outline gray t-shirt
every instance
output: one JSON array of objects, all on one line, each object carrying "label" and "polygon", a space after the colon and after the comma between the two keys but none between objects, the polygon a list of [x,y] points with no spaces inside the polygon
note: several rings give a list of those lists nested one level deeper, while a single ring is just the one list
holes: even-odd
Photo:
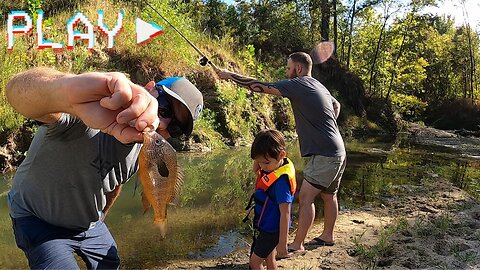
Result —
[{"label": "gray t-shirt", "polygon": [[40,126],[30,146],[25,159],[19,167],[14,177],[12,187],[8,195],[10,213],[13,218],[29,216],[35,216],[53,225],[77,230],[85,230],[94,222],[99,220],[100,214],[106,203],[105,193],[111,192],[115,187],[126,182],[138,169],[137,159],[141,144],[124,145],[113,137],[98,130],[89,128],[77,118],[67,114],[63,114],[57,123]]},{"label": "gray t-shirt", "polygon": [[304,76],[291,79],[282,80],[273,84],[280,91],[282,95],[290,100],[292,107],[296,124],[296,130],[299,137],[300,148],[302,156],[319,155],[332,157],[337,156],[341,156],[346,154],[343,140],[339,131],[335,116],[332,102],[334,99],[326,88],[318,81],[312,77],[308,76]]}]

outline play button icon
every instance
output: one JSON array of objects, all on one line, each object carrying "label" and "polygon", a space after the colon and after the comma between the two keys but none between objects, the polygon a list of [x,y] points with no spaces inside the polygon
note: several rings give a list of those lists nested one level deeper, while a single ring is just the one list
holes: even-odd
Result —
[{"label": "play button icon", "polygon": [[144,44],[151,40],[152,38],[156,36],[164,33],[164,29],[161,27],[153,23],[146,22],[138,18],[137,18],[135,22],[136,26],[136,40],[137,44]]}]

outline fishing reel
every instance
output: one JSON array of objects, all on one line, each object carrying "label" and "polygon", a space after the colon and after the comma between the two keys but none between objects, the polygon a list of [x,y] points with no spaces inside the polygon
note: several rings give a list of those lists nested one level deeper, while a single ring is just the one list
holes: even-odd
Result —
[{"label": "fishing reel", "polygon": [[204,56],[199,60],[199,64],[202,66],[206,66],[207,65],[209,61],[207,57],[205,56]]}]

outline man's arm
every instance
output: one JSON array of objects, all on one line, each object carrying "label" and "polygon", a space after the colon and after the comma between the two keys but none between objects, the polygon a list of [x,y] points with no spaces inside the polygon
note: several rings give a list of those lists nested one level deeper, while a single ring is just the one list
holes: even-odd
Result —
[{"label": "man's arm", "polygon": [[7,84],[6,89],[6,96],[9,103],[21,114],[29,118],[35,119],[45,123],[52,123],[58,120],[60,116],[60,112],[69,112],[65,102],[65,94],[61,89],[60,79],[66,75],[53,69],[41,68],[36,68],[14,76]]},{"label": "man's arm", "polygon": [[216,72],[221,79],[229,79],[244,87],[249,89],[254,92],[272,94],[272,95],[281,96],[281,92],[272,84],[258,81],[257,79],[245,76],[226,70],[219,69],[215,69]]},{"label": "man's arm", "polygon": [[[48,68],[35,68],[28,71],[18,74],[9,81],[6,88],[7,101],[21,114],[29,118],[36,119],[46,123],[52,123],[58,120],[61,113],[67,113],[77,116],[88,126],[102,131],[116,137],[120,142],[127,143],[138,141],[142,141],[141,131],[158,127],[159,120],[157,114],[158,106],[156,99],[142,87],[133,83],[121,73],[116,72],[104,73],[98,72],[86,73],[78,75],[64,73]],[[128,123],[134,119],[135,127],[131,127]]]},{"label": "man's arm", "polygon": [[335,115],[335,118],[339,118],[338,117],[340,113],[341,106],[339,102],[332,96],[332,102]]}]

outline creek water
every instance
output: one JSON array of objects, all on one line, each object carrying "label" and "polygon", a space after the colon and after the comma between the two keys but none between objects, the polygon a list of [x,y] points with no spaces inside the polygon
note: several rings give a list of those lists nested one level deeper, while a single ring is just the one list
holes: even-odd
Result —
[{"label": "creek water", "polygon": [[[123,268],[149,268],[160,267],[172,260],[189,258],[194,259],[211,258],[225,255],[239,248],[247,247],[250,242],[248,224],[242,223],[245,213],[244,208],[253,189],[254,175],[251,170],[252,161],[249,157],[249,149],[245,147],[209,153],[179,153],[179,160],[185,175],[185,181],[181,195],[175,206],[170,207],[168,211],[168,228],[167,237],[163,240],[153,224],[152,211],[143,214],[140,193],[140,188],[136,189],[134,178],[124,186],[122,193],[107,217],[106,222],[118,244]],[[340,208],[340,212],[369,204],[375,206],[392,199],[394,194],[401,192],[400,185],[419,185],[424,178],[444,178],[478,198],[480,194],[480,162],[477,158],[478,154],[462,151],[439,145],[417,145],[406,139],[399,138],[394,141],[384,138],[361,139],[352,139],[346,140],[347,152],[347,165],[338,196]],[[7,193],[10,187],[12,175],[2,175],[0,181],[0,269],[24,269],[28,267],[25,257],[15,244],[7,204]],[[288,155],[296,166],[298,180],[300,183],[305,160],[300,157],[297,141],[289,142]],[[295,202],[293,209],[294,225],[297,219],[298,206]],[[321,222],[322,207],[317,207],[317,222]],[[473,149],[466,145],[465,149]]]}]

